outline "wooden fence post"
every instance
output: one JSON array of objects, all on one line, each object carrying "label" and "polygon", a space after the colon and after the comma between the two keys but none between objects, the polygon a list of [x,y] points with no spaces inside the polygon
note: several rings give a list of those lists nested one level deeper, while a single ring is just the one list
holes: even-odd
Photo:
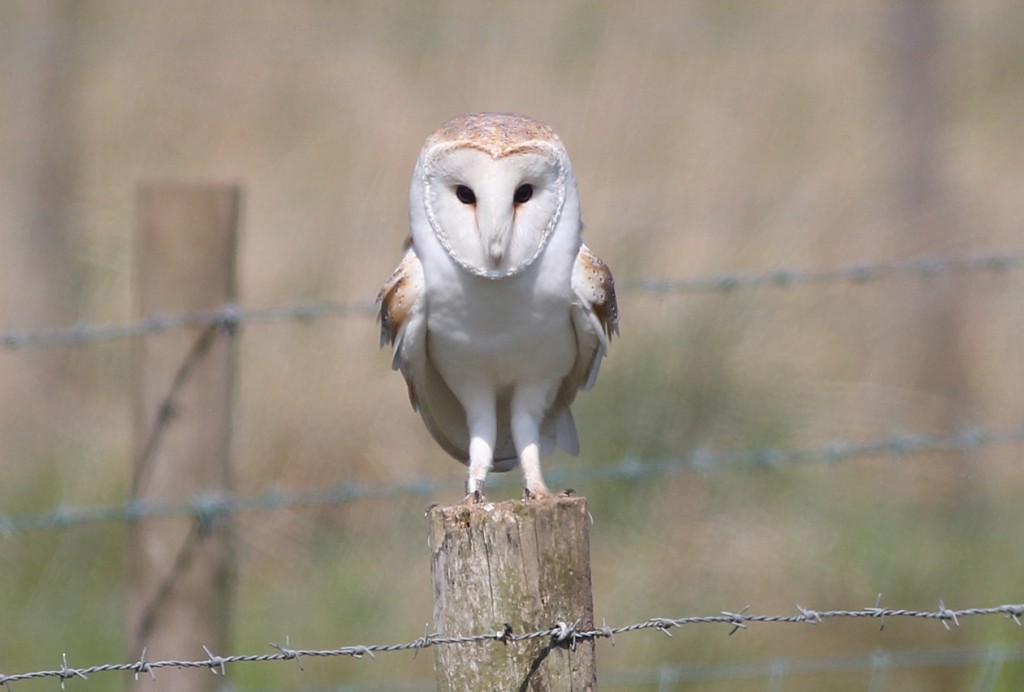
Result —
[{"label": "wooden fence post", "polygon": [[[195,330],[181,330],[140,337],[136,359],[136,433],[138,454],[132,484],[133,498],[146,501],[191,502],[205,495],[223,495],[233,489],[230,456],[231,407],[236,350],[231,326],[216,325]],[[233,558],[230,515],[215,513],[189,521],[160,518],[140,520],[133,528],[129,554],[128,633],[132,658],[146,650],[147,659],[193,659],[204,654],[202,645],[217,655],[226,649],[232,596]],[[142,314],[217,309],[235,299],[235,258],[241,194],[236,186],[165,183],[141,186],[138,196],[137,263],[138,311]],[[158,683],[161,690],[211,690],[222,684],[208,669],[160,671]]]},{"label": "wooden fence post", "polygon": [[[561,498],[433,507],[429,512],[435,629],[442,636],[465,636],[489,632],[501,632],[508,624],[514,634],[546,630],[563,621],[582,630],[594,628],[589,547],[589,516],[584,498]],[[555,643],[552,637],[514,642],[487,641],[479,643],[445,644],[434,647],[437,688],[443,692],[463,690],[537,690],[573,692],[597,689],[593,640],[579,641],[573,647]]]}]

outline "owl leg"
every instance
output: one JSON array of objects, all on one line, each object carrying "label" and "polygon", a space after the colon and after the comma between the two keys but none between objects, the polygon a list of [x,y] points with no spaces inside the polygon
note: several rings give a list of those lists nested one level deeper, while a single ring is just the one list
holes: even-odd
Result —
[{"label": "owl leg", "polygon": [[526,485],[525,494],[526,498],[535,498],[550,494],[542,475],[540,460],[540,424],[548,404],[548,386],[534,386],[518,386],[512,398],[511,407],[511,423],[513,438],[519,457],[520,465],[523,471]]},{"label": "owl leg", "polygon": [[470,437],[469,452],[469,467],[466,485],[466,502],[479,502],[484,498],[485,480],[493,465],[493,452],[495,443],[497,426],[496,415],[496,402],[493,393],[479,393],[463,402],[467,413],[467,423]]}]

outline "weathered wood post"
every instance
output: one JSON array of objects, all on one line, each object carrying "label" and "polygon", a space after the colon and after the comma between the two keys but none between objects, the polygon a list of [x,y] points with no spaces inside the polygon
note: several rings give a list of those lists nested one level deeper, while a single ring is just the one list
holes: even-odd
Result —
[{"label": "weathered wood post", "polygon": [[[230,456],[231,411],[236,348],[231,327],[213,325],[192,330],[179,330],[141,337],[137,347],[136,422],[137,455],[132,484],[133,498],[146,501],[191,502],[205,495],[224,495],[233,489]],[[203,654],[202,645],[218,655],[226,649],[232,597],[233,557],[230,515],[213,513],[189,522],[164,518],[142,519],[133,528],[129,555],[128,632],[131,657],[139,657],[145,647],[148,659],[192,659]],[[178,183],[145,184],[138,193],[137,284],[139,312],[144,315],[216,309],[235,300],[235,261],[241,194],[237,186]],[[160,690],[212,690],[223,683],[207,669],[161,671],[158,680]],[[147,676],[141,676],[138,685],[150,684]]]},{"label": "weathered wood post", "polygon": [[[549,629],[564,621],[582,631],[594,628],[589,546],[589,517],[585,498],[561,497],[550,499],[433,507],[429,512],[435,628],[441,636],[462,636],[501,631],[510,625],[513,635]],[[552,637],[524,641],[445,644],[434,647],[437,685],[442,692],[469,690],[540,690],[562,692],[597,689],[593,640],[577,641],[573,647],[556,643]]]}]

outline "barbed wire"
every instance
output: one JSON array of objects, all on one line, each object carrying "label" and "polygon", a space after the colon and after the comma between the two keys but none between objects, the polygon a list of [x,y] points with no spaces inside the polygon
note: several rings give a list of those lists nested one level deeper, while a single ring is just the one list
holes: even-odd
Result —
[{"label": "barbed wire", "polygon": [[817,270],[779,269],[758,273],[726,273],[713,276],[687,279],[635,279],[622,284],[623,288],[661,294],[672,293],[697,293],[720,292],[767,287],[779,288],[837,283],[865,284],[872,282],[905,278],[932,278],[942,274],[953,274],[984,271],[998,273],[1024,267],[1024,253],[1007,253],[976,255],[959,258],[922,258],[900,261],[855,264],[840,268]]},{"label": "barbed wire", "polygon": [[235,304],[228,304],[215,309],[186,312],[152,314],[124,324],[94,324],[80,323],[69,327],[33,330],[17,329],[0,334],[0,345],[12,349],[66,345],[79,345],[92,342],[123,339],[161,333],[179,328],[221,326],[232,329],[242,324],[266,324],[292,322],[307,322],[330,316],[375,316],[376,309],[372,302],[315,301],[268,308],[245,308]]},{"label": "barbed wire", "polygon": [[463,636],[448,636],[432,633],[404,643],[343,646],[332,649],[310,649],[292,648],[288,637],[285,644],[270,644],[276,653],[219,656],[203,646],[206,657],[194,660],[147,660],[145,650],[139,660],[128,663],[101,664],[78,668],[69,665],[66,653],[62,657],[61,668],[8,675],[0,673],[0,684],[10,690],[11,683],[43,678],[59,678],[62,684],[73,677],[88,680],[89,675],[111,672],[129,672],[135,676],[150,675],[154,680],[159,669],[208,669],[215,674],[226,675],[228,665],[282,661],[294,661],[302,668],[303,658],[332,657],[362,658],[380,653],[407,651],[417,652],[439,646],[499,642],[505,644],[543,639],[556,646],[575,647],[581,642],[608,639],[614,644],[616,636],[654,629],[671,636],[670,630],[690,625],[723,624],[731,627],[730,636],[754,623],[819,625],[830,619],[846,618],[879,620],[884,628],[886,618],[913,618],[939,621],[949,631],[951,625],[960,626],[960,620],[969,617],[998,615],[1010,619],[1019,627],[1024,616],[1024,604],[1008,604],[1000,606],[951,610],[940,601],[937,611],[883,608],[878,606],[853,610],[837,610],[817,611],[798,606],[796,615],[760,615],[747,613],[749,606],[737,612],[723,611],[717,615],[670,618],[657,617],[621,627],[580,628],[580,620],[573,622],[560,621],[548,628],[516,634],[507,623],[502,630]]},{"label": "barbed wire", "polygon": [[[971,428],[949,434],[903,434],[867,442],[831,441],[823,445],[791,450],[769,447],[734,453],[717,453],[701,448],[686,456],[658,459],[625,458],[617,463],[599,467],[578,467],[574,470],[554,469],[547,474],[553,484],[560,485],[582,480],[603,481],[636,480],[686,470],[712,471],[733,468],[773,468],[791,464],[823,463],[832,464],[859,458],[973,451],[1024,442],[1023,426],[998,430]],[[418,477],[390,484],[372,485],[348,480],[325,488],[295,491],[271,490],[257,495],[203,494],[190,501],[174,502],[133,499],[117,505],[89,508],[59,507],[41,514],[0,516],[0,533],[50,529],[60,529],[112,522],[129,523],[147,519],[194,519],[208,526],[219,517],[231,514],[340,505],[359,500],[382,500],[406,496],[427,498],[452,487],[452,479]],[[489,486],[499,489],[516,481],[497,475]]]},{"label": "barbed wire", "polygon": [[[898,262],[861,263],[833,269],[811,270],[784,268],[758,273],[723,273],[712,276],[686,279],[640,278],[617,282],[620,291],[658,294],[730,292],[740,289],[793,287],[834,283],[866,284],[877,281],[916,277],[925,279],[944,274],[979,272],[1000,273],[1024,267],[1024,252],[1004,252],[953,258],[921,258]],[[372,301],[313,301],[269,308],[247,308],[232,304],[209,310],[154,314],[121,324],[95,324],[81,323],[66,327],[39,329],[12,329],[0,333],[0,346],[11,350],[39,347],[74,345],[138,337],[182,328],[218,325],[233,328],[243,324],[265,324],[314,321],[326,317],[374,317],[377,311]]]}]

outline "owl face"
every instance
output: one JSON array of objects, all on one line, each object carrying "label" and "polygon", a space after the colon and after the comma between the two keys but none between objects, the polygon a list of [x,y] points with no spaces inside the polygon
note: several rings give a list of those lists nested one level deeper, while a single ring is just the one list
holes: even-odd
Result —
[{"label": "owl face", "polygon": [[567,155],[560,141],[547,127],[523,116],[496,114],[474,114],[451,121],[429,139],[423,150],[413,181],[413,205],[420,199],[432,232],[449,256],[465,270],[479,276],[496,279],[517,274],[532,264],[543,251],[558,222],[568,194],[576,194]]}]

